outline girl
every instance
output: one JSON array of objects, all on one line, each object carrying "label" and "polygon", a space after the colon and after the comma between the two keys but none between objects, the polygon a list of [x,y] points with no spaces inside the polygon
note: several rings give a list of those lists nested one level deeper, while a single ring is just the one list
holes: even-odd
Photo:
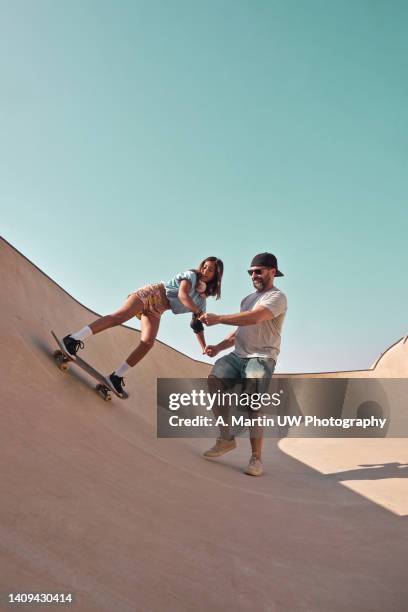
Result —
[{"label": "girl", "polygon": [[111,375],[106,377],[107,385],[121,395],[123,394],[124,376],[128,370],[137,364],[152,348],[158,332],[161,316],[165,311],[171,309],[174,314],[193,312],[191,327],[196,334],[203,353],[206,347],[202,324],[198,317],[206,310],[206,297],[215,296],[218,300],[221,295],[221,283],[223,272],[223,262],[215,257],[208,257],[202,261],[198,268],[177,274],[169,281],[145,286],[130,294],[121,308],[112,314],[101,317],[89,325],[74,333],[69,334],[63,338],[62,342],[68,354],[75,360],[79,348],[84,349],[84,340],[92,335],[126,322],[134,316],[141,320],[141,337],[139,345],[129,356]]}]

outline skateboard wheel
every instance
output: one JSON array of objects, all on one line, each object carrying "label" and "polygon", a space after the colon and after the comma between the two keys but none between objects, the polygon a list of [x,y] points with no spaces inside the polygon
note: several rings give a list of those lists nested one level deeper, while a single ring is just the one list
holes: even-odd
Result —
[{"label": "skateboard wheel", "polygon": [[101,384],[99,384],[96,386],[96,390],[101,397],[106,401],[111,401],[112,398],[108,389]]},{"label": "skateboard wheel", "polygon": [[65,356],[64,355],[61,350],[58,350],[54,351],[54,358],[56,359],[59,369],[63,371],[67,371],[69,368],[69,363]]}]

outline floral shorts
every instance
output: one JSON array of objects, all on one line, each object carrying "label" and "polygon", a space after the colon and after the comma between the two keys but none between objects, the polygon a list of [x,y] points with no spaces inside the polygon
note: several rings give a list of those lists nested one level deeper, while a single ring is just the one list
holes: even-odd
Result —
[{"label": "floral shorts", "polygon": [[171,307],[166,296],[164,285],[161,282],[156,284],[152,284],[142,287],[129,295],[135,295],[143,302],[143,309],[135,313],[135,316],[140,320],[142,314],[149,314],[159,319],[163,313]]}]

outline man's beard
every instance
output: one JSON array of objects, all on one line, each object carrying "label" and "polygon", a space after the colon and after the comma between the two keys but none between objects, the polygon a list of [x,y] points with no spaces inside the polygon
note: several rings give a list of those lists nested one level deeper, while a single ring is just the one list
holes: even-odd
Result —
[{"label": "man's beard", "polygon": [[262,278],[258,278],[254,280],[253,279],[253,284],[256,289],[260,291],[261,291],[264,289],[265,285],[266,284]]}]

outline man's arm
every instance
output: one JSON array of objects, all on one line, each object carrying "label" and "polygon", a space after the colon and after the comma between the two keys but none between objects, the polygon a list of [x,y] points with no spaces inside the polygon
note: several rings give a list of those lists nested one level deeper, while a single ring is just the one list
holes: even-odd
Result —
[{"label": "man's arm", "polygon": [[233,333],[228,336],[222,341],[216,345],[218,349],[218,351],[222,351],[234,346],[235,342],[236,332],[235,330]]},{"label": "man's arm", "polygon": [[257,306],[254,310],[241,312],[236,314],[226,315],[219,315],[211,313],[206,313],[200,316],[200,320],[209,326],[218,324],[222,324],[238,326],[245,326],[257,324],[264,321],[273,319],[274,315],[270,309],[264,306]]},{"label": "man's arm", "polygon": [[227,349],[231,347],[235,344],[236,331],[235,331],[222,341],[216,345],[207,345],[205,352],[208,356],[212,357],[216,356],[219,352]]}]

